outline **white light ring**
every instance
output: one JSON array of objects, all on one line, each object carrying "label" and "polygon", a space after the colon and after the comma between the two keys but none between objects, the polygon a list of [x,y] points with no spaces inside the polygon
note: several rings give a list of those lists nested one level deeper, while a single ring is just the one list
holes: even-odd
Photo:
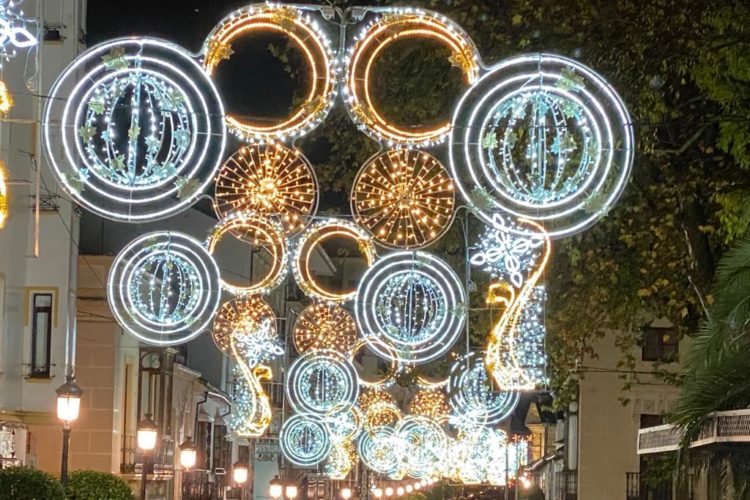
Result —
[{"label": "white light ring", "polygon": [[373,380],[366,379],[357,371],[358,382],[360,386],[373,389],[386,389],[394,385],[399,366],[397,361],[398,354],[393,346],[379,338],[370,338],[366,339],[359,339],[353,348],[350,354],[350,358],[354,359],[362,348],[367,347],[374,343],[381,344],[380,349],[390,354],[386,359],[390,361],[390,366],[388,371],[384,376],[379,379]]},{"label": "white light ring", "polygon": [[[460,309],[466,305],[466,297],[464,289],[456,273],[445,263],[433,255],[424,252],[402,251],[389,254],[382,258],[366,271],[359,285],[355,305],[355,316],[362,335],[366,339],[376,338],[381,341],[370,346],[373,351],[385,359],[393,359],[400,363],[424,364],[445,354],[457,341],[463,330],[465,315]],[[418,343],[418,348],[399,342],[390,335],[385,333],[385,326],[379,322],[377,309],[378,293],[387,281],[395,275],[397,271],[428,273],[435,283],[442,288],[445,301],[443,305],[444,317],[432,335]],[[394,354],[389,350],[379,349],[385,345],[391,345],[398,355],[395,359],[390,357]]]},{"label": "white light ring", "polygon": [[401,451],[398,445],[395,431],[389,427],[379,427],[371,433],[364,433],[359,437],[358,444],[358,452],[362,461],[369,469],[382,474],[388,474],[394,472],[399,469],[402,460]]},{"label": "white light ring", "polygon": [[375,249],[369,234],[352,222],[344,219],[327,219],[313,224],[299,237],[292,259],[292,269],[297,284],[303,292],[312,297],[319,300],[338,303],[353,299],[358,294],[356,289],[345,291],[332,291],[321,286],[314,280],[310,268],[311,255],[319,243],[328,238],[343,237],[355,240],[362,255],[366,262],[367,267],[371,267],[376,257]]},{"label": "white light ring", "polygon": [[[212,83],[187,51],[176,45],[156,39],[121,38],[98,45],[88,50],[69,65],[53,84],[43,115],[43,143],[45,155],[58,181],[68,195],[78,203],[97,214],[115,221],[148,222],[171,216],[190,206],[210,183],[221,162],[226,141],[221,99]],[[99,60],[105,56],[111,56],[111,50],[124,50],[123,60],[128,61],[137,56],[144,63],[158,63],[159,67],[171,70],[178,80],[185,82],[183,89],[191,88],[186,102],[200,102],[193,118],[199,126],[190,132],[191,147],[202,152],[195,158],[191,158],[191,165],[183,165],[180,172],[192,172],[187,176],[170,175],[170,181],[189,180],[197,183],[190,193],[178,199],[176,186],[165,190],[165,183],[160,181],[155,193],[144,196],[145,189],[126,190],[112,183],[109,189],[104,189],[81,177],[78,167],[86,162],[70,147],[70,143],[77,143],[78,128],[70,111],[75,99],[77,107],[86,104],[76,98],[80,89],[91,82],[90,77],[80,78],[81,72],[115,72],[124,70],[105,66]],[[152,205],[155,200],[160,201],[159,206]],[[58,147],[60,143],[64,146],[61,153]],[[81,192],[79,184],[85,186]]]},{"label": "white light ring", "polygon": [[[495,216],[507,214],[546,222],[551,236],[558,238],[579,232],[592,224],[610,208],[620,195],[629,176],[634,156],[634,140],[632,122],[620,98],[603,78],[574,60],[549,54],[535,54],[509,59],[494,66],[462,96],[454,111],[453,120],[454,127],[449,142],[449,156],[452,175],[462,195],[474,208],[476,213],[486,222],[492,224]],[[493,93],[492,84],[497,89],[507,85],[507,80],[523,79],[517,75],[525,70],[527,75],[532,74],[537,80],[543,74],[545,82],[560,80],[564,68],[584,78],[584,87],[575,86],[573,90],[556,89],[558,94],[563,91],[576,94],[590,114],[600,118],[593,122],[603,133],[597,154],[607,154],[606,158],[601,160],[601,169],[594,172],[596,180],[588,180],[589,193],[585,200],[563,208],[537,204],[527,208],[518,203],[512,204],[497,191],[488,188],[484,178],[476,177],[483,168],[482,149],[481,125],[472,123],[477,120],[484,123],[495,108],[496,101],[486,112],[479,112],[483,104]],[[475,206],[473,199],[475,188],[485,189],[490,195],[489,200],[496,208],[490,211],[483,207]],[[595,202],[598,206],[590,210],[585,204]],[[597,190],[601,191],[601,197],[593,197]]]},{"label": "white light ring", "polygon": [[279,436],[279,444],[284,457],[292,463],[302,467],[312,467],[324,460],[329,455],[332,445],[326,425],[314,415],[304,414],[295,414],[284,421]]},{"label": "white light ring", "polygon": [[[352,363],[348,359],[338,352],[329,350],[320,350],[316,351],[310,351],[296,359],[288,369],[285,390],[287,398],[293,408],[297,411],[321,416],[326,416],[334,412],[339,412],[347,410],[356,404],[359,393],[359,386],[357,382],[357,373]],[[305,387],[310,385],[311,378],[317,374],[312,370],[321,366],[327,366],[331,367],[328,374],[336,377],[336,385],[337,399],[329,400],[329,395],[320,393],[313,395],[303,392]],[[329,380],[323,380],[322,384],[328,384]]]},{"label": "white light ring", "polygon": [[323,420],[327,427],[332,440],[335,444],[355,440],[362,430],[363,424],[363,416],[361,411],[358,406],[354,405],[349,407],[345,403],[331,410],[326,416],[323,416]]},{"label": "white light ring", "polygon": [[419,478],[428,476],[437,472],[441,466],[448,449],[448,442],[446,434],[437,423],[426,417],[410,415],[406,417],[401,421],[396,429],[397,437],[404,448],[403,459],[406,475]]},{"label": "white light ring", "polygon": [[[231,233],[239,239],[253,245],[257,244],[265,249],[269,253],[272,263],[266,275],[255,283],[243,286],[234,284],[221,277],[221,285],[224,290],[236,296],[244,296],[258,294],[267,294],[279,286],[285,278],[288,270],[288,252],[282,225],[273,220],[252,212],[235,212],[220,220],[214,227],[205,244],[209,254],[213,255],[220,241],[227,233]],[[263,241],[250,241],[245,233],[249,231],[263,235]]]},{"label": "white light ring", "polygon": [[[301,105],[292,115],[280,123],[268,126],[262,126],[241,121],[231,115],[227,115],[227,125],[232,133],[242,140],[263,142],[303,136],[310,132],[322,122],[333,107],[337,91],[337,57],[330,39],[318,22],[308,14],[302,14],[306,10],[293,6],[266,4],[252,5],[235,10],[223,18],[212,30],[204,42],[201,52],[204,67],[210,76],[215,68],[222,60],[211,53],[214,46],[231,45],[232,41],[243,36],[246,32],[256,30],[269,31],[280,31],[291,41],[297,44],[312,67],[311,88],[305,102],[313,109],[309,112]],[[293,27],[301,33],[288,32],[288,27]],[[322,77],[317,73],[324,73]],[[313,42],[306,44],[308,40]]]},{"label": "white light ring", "polygon": [[[113,262],[108,275],[107,296],[109,305],[116,320],[125,331],[147,344],[161,346],[170,346],[182,344],[201,334],[207,327],[219,307],[221,296],[218,267],[213,259],[203,248],[198,241],[183,233],[162,231],[143,235],[129,243],[117,256]],[[199,301],[188,319],[172,323],[162,323],[144,318],[132,311],[132,302],[129,298],[131,284],[128,280],[132,278],[134,270],[133,265],[139,255],[153,248],[174,247],[194,267],[199,279]]]},{"label": "white light ring", "polygon": [[[378,54],[386,45],[403,36],[416,35],[432,36],[448,46],[454,56],[460,53],[466,67],[459,65],[468,84],[472,84],[477,78],[480,65],[478,50],[469,36],[460,26],[444,16],[428,10],[419,9],[386,8],[384,9],[372,9],[378,13],[378,17],[361,31],[348,51],[343,82],[345,104],[352,120],[361,126],[365,132],[377,141],[394,144],[425,146],[443,142],[450,132],[451,122],[425,128],[419,132],[412,132],[406,127],[396,126],[390,123],[378,113],[369,95],[369,79],[372,65]],[[396,33],[384,37],[384,33],[393,29]],[[366,61],[359,61],[366,55]]]},{"label": "white light ring", "polygon": [[[471,352],[457,360],[451,368],[448,391],[449,397],[449,403],[453,412],[453,420],[460,422],[465,419],[478,425],[493,426],[498,424],[510,416],[517,406],[520,400],[520,393],[516,391],[495,391],[481,355],[477,356],[475,352]],[[474,382],[483,385],[486,389],[485,398],[492,398],[484,401],[478,401],[468,393],[466,386],[471,381],[467,379],[470,373],[477,370],[482,370],[486,384],[482,384],[481,380]]]}]

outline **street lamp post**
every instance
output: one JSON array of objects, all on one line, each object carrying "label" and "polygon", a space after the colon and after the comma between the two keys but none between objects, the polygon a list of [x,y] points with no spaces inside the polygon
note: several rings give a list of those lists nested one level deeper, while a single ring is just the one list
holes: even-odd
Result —
[{"label": "street lamp post", "polygon": [[148,468],[148,460],[152,452],[156,446],[158,434],[158,427],[151,418],[149,414],[146,414],[144,419],[139,422],[137,432],[137,447],[142,450],[144,455],[143,459],[140,490],[140,500],[146,500],[146,487]]},{"label": "street lamp post", "polygon": [[281,497],[283,493],[283,485],[277,474],[270,482],[269,493],[273,499],[277,499]]},{"label": "street lamp post", "polygon": [[78,418],[80,411],[80,403],[83,392],[81,388],[76,384],[73,376],[68,376],[65,383],[56,389],[57,399],[57,416],[63,423],[63,442],[61,466],[61,482],[65,487],[68,477],[68,460],[70,433],[71,431],[70,424]]}]

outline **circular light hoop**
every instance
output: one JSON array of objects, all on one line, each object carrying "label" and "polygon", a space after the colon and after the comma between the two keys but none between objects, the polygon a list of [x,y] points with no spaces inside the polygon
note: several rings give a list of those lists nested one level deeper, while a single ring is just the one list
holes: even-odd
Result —
[{"label": "circular light hoop", "polygon": [[330,411],[329,414],[323,417],[332,440],[336,443],[341,443],[350,441],[356,438],[359,434],[362,428],[363,422],[363,416],[361,411],[356,405],[347,407],[349,405],[343,404]]},{"label": "circular light hoop", "polygon": [[114,40],[92,47],[73,61],[57,79],[50,90],[43,114],[43,144],[45,155],[58,182],[73,200],[98,215],[116,221],[141,223],[159,220],[176,214],[193,204],[211,182],[221,163],[226,141],[222,101],[216,89],[199,64],[183,48],[171,43],[151,38],[126,38]]},{"label": "circular light hoop", "polygon": [[223,218],[234,212],[240,211],[251,212],[278,220],[284,228],[285,235],[290,236],[302,231],[316,211],[318,204],[318,190],[317,181],[312,166],[305,156],[295,150],[275,142],[270,144],[245,146],[233,154],[222,166],[216,178],[214,207],[218,217]]},{"label": "circular light hoop", "polygon": [[201,334],[206,328],[218,309],[221,297],[218,266],[198,241],[187,235],[176,232],[155,232],[143,235],[129,243],[117,256],[113,262],[108,276],[107,295],[109,305],[115,318],[123,329],[144,343],[160,346],[171,346],[184,343]]},{"label": "circular light hoop", "polygon": [[351,351],[350,358],[354,359],[361,349],[372,344],[378,344],[378,351],[373,352],[386,352],[390,354],[386,358],[390,363],[389,369],[384,376],[374,380],[365,379],[358,371],[358,384],[362,387],[378,390],[386,389],[395,384],[395,379],[398,368],[398,354],[394,347],[389,343],[387,343],[378,338],[369,338],[367,339],[359,339],[355,344]]},{"label": "circular light hoop", "polygon": [[418,478],[427,477],[439,471],[448,449],[447,435],[437,423],[428,418],[412,415],[404,418],[400,423],[397,429],[398,440],[402,444],[405,469],[407,475]]},{"label": "circular light hoop", "polygon": [[325,425],[315,415],[303,414],[296,414],[285,420],[280,431],[279,441],[281,450],[286,459],[296,465],[303,467],[310,467],[319,463],[329,455],[332,444]]},{"label": "circular light hoop", "polygon": [[357,382],[357,373],[351,361],[336,351],[324,350],[307,352],[294,361],[288,370],[285,390],[288,399],[293,408],[309,413],[324,416],[349,409],[356,403],[359,392],[359,386]]},{"label": "circular light hoop", "polygon": [[[365,274],[360,283],[355,304],[355,317],[364,338],[381,340],[370,345],[374,352],[385,359],[394,359],[399,363],[424,364],[444,355],[458,340],[464,324],[466,297],[458,275],[444,262],[430,253],[403,251],[389,254],[377,261]],[[392,345],[393,350],[383,350],[382,345]],[[397,357],[392,358],[394,349]]]},{"label": "circular light hoop", "polygon": [[381,245],[391,248],[423,248],[438,240],[450,227],[454,215],[455,197],[453,182],[444,166],[430,154],[414,150],[391,150],[372,157],[362,166],[355,179],[351,196],[351,208],[356,222],[366,230]]},{"label": "circular light hoop", "polygon": [[434,126],[410,127],[398,127],[380,115],[373,102],[370,93],[370,85],[374,63],[384,48],[394,41],[407,37],[426,37],[444,44],[451,52],[451,61],[462,70],[467,85],[471,85],[477,79],[480,67],[478,50],[468,35],[462,28],[445,17],[433,12],[416,9],[396,9],[380,16],[357,37],[348,55],[345,79],[345,100],[350,116],[375,140],[391,143],[410,145],[427,145],[439,143],[445,140],[451,129],[450,121]]},{"label": "circular light hoop", "polygon": [[552,238],[561,238],[584,230],[606,214],[619,197],[630,174],[634,155],[634,134],[630,117],[621,99],[601,76],[574,60],[550,54],[534,54],[516,57],[495,65],[464,94],[455,110],[449,144],[450,169],[462,196],[487,224],[500,224],[498,217],[526,218],[542,223]]},{"label": "circular light hoop", "polygon": [[441,389],[430,388],[432,389],[422,389],[416,392],[409,405],[409,411],[411,415],[423,417],[438,423],[443,424],[447,422],[450,409],[447,397]]},{"label": "circular light hoop", "polygon": [[370,237],[366,232],[350,221],[339,219],[329,219],[312,224],[302,235],[298,241],[293,263],[293,272],[298,285],[306,294],[317,299],[330,302],[344,302],[352,299],[357,293],[356,289],[352,290],[334,291],[324,287],[314,279],[310,266],[314,251],[321,242],[329,238],[339,237],[353,239],[357,244],[358,248],[365,260],[367,267],[371,267],[375,259],[375,250]]},{"label": "circular light hoop", "polygon": [[232,356],[236,354],[232,352],[232,337],[239,331],[247,334],[259,331],[267,324],[270,329],[269,336],[276,337],[276,316],[270,305],[259,296],[250,296],[237,298],[224,303],[217,312],[213,322],[212,337],[217,348],[225,354]]},{"label": "circular light hoop", "polygon": [[306,307],[300,314],[295,323],[293,333],[293,340],[295,348],[300,354],[323,349],[332,350],[347,355],[351,352],[357,341],[356,323],[350,313],[341,307],[335,304],[319,302]]},{"label": "circular light hoop", "polygon": [[365,432],[372,433],[374,429],[387,425],[393,425],[398,423],[403,418],[403,414],[399,408],[392,402],[379,401],[372,404],[368,408],[364,413],[363,429]]},{"label": "circular light hoop", "polygon": [[358,440],[358,452],[362,461],[367,467],[376,472],[383,474],[389,474],[395,472],[400,468],[402,457],[402,451],[399,445],[398,438],[393,428],[382,426],[384,427],[378,427],[367,433],[363,433]]},{"label": "circular light hoop", "polygon": [[258,214],[247,212],[237,212],[231,214],[218,222],[207,239],[206,245],[210,254],[214,254],[217,246],[228,231],[239,239],[251,245],[261,247],[269,253],[270,264],[266,275],[252,284],[242,286],[234,284],[223,278],[221,280],[221,285],[223,289],[232,294],[239,295],[266,294],[280,285],[286,276],[288,258],[286,242],[282,228],[280,224]]},{"label": "circular light hoop", "polygon": [[290,137],[300,137],[310,132],[326,117],[333,106],[336,94],[336,57],[329,39],[316,21],[298,8],[264,4],[241,8],[229,14],[214,28],[205,41],[202,49],[203,65],[210,76],[222,61],[232,55],[231,42],[255,32],[280,32],[299,48],[304,55],[310,72],[311,85],[301,104],[286,118],[277,123],[269,124],[247,120],[231,114],[225,118],[230,131],[242,140],[270,141]]},{"label": "circular light hoop", "polygon": [[516,391],[498,391],[494,390],[486,369],[483,358],[472,351],[456,361],[451,368],[449,387],[449,402],[452,409],[455,423],[460,427],[493,426],[505,420],[516,408],[520,399],[520,393]]}]

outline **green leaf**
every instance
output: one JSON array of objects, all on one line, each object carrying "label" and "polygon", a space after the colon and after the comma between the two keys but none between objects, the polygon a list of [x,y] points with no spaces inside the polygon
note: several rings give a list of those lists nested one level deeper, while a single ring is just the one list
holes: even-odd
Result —
[{"label": "green leaf", "polygon": [[198,180],[193,178],[192,179],[188,179],[181,177],[175,181],[176,188],[178,188],[177,197],[182,200],[193,198],[200,188],[200,184]]},{"label": "green leaf", "polygon": [[128,60],[126,59],[124,47],[118,47],[113,49],[107,54],[102,57],[102,61],[105,67],[109,69],[118,70],[126,68],[129,66]]}]

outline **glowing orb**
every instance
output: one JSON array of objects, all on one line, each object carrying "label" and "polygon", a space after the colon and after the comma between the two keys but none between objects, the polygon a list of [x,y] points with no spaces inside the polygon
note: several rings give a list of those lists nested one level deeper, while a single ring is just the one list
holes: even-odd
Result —
[{"label": "glowing orb", "polygon": [[343,411],[354,406],[359,393],[356,371],[350,360],[336,351],[324,350],[309,352],[296,359],[288,369],[285,389],[287,397],[292,407],[299,411],[323,416],[335,412]]},{"label": "glowing orb", "polygon": [[[404,363],[426,363],[443,355],[451,348],[461,334],[464,325],[466,296],[458,276],[447,264],[433,255],[422,252],[404,252],[390,253],[377,261],[365,274],[360,282],[355,305],[356,318],[362,334],[366,338],[374,337],[394,347],[397,361]],[[375,342],[370,345],[372,350],[385,359],[391,359],[394,353],[390,350],[381,348],[381,343]]]},{"label": "glowing orb", "polygon": [[293,339],[296,350],[301,354],[312,350],[329,349],[344,354],[349,354],[357,341],[356,325],[352,316],[344,309],[334,304],[326,303],[315,303],[304,309],[300,314],[294,326]]},{"label": "glowing orb", "polygon": [[329,455],[332,444],[325,425],[313,415],[296,414],[286,419],[282,426],[279,437],[280,447],[284,457],[292,463],[304,467],[315,466]]},{"label": "glowing orb", "polygon": [[352,188],[351,203],[356,222],[367,230],[379,244],[393,248],[422,248],[439,239],[451,225],[455,200],[452,181],[443,165],[428,153],[412,150],[391,150],[368,160],[359,171]]},{"label": "glowing orb", "polygon": [[175,232],[156,232],[143,235],[129,243],[116,257],[109,271],[107,293],[109,305],[117,321],[126,331],[147,344],[166,346],[184,343],[201,334],[210,322],[219,306],[221,295],[219,280],[219,270],[215,262],[198,241],[184,234]]},{"label": "glowing orb", "polygon": [[483,220],[491,224],[495,215],[508,215],[530,219],[541,223],[554,239],[581,231],[606,214],[619,196],[630,173],[634,152],[631,120],[621,99],[601,76],[574,60],[550,54],[535,54],[516,57],[495,65],[465,93],[455,110],[449,148],[451,171],[461,193]]},{"label": "glowing orb", "polygon": [[411,415],[426,417],[431,420],[438,423],[443,423],[447,421],[450,409],[446,395],[442,390],[436,389],[422,389],[415,394],[409,405],[409,411]]},{"label": "glowing orb", "polygon": [[316,212],[318,201],[317,181],[311,165],[307,159],[297,151],[276,143],[272,144],[246,146],[234,153],[224,164],[220,170],[216,179],[214,207],[219,217],[224,217],[235,211],[248,211],[278,220],[284,228],[285,235],[293,235],[304,229],[309,217]]},{"label": "glowing orb", "polygon": [[49,93],[43,116],[43,142],[45,154],[61,186],[75,201],[98,215],[118,221],[145,222],[166,218],[190,207],[211,182],[221,162],[226,140],[221,99],[205,73],[184,49],[171,43],[145,38],[128,38],[107,42],[93,47],[74,60],[57,79]]}]

